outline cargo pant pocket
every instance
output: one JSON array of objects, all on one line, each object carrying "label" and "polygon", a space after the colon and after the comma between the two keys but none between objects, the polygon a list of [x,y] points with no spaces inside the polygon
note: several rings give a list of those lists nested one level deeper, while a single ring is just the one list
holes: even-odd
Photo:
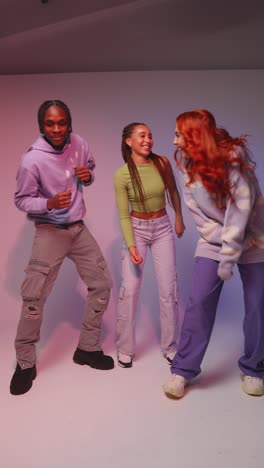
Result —
[{"label": "cargo pant pocket", "polygon": [[44,262],[31,260],[29,264],[25,271],[26,272],[26,276],[22,284],[21,289],[21,295],[24,300],[33,301],[38,300],[41,298],[44,286],[51,268],[49,264]]},{"label": "cargo pant pocket", "polygon": [[113,285],[111,275],[108,268],[107,264],[104,258],[102,257],[100,257],[97,261],[97,265],[99,269],[99,274],[102,274],[103,272],[103,275],[107,282],[107,288],[111,289],[112,285]]}]

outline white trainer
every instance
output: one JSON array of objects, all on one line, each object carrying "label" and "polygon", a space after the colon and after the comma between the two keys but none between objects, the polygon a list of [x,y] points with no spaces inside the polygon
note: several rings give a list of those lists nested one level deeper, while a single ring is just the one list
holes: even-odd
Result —
[{"label": "white trainer", "polygon": [[182,376],[176,374],[172,374],[169,380],[162,386],[165,393],[165,394],[178,398],[180,398],[184,396],[185,388],[188,384],[188,380],[186,379]]},{"label": "white trainer", "polygon": [[264,395],[264,379],[262,378],[255,377],[242,374],[241,375],[242,383],[242,387],[243,391],[249,395],[256,396],[260,396]]},{"label": "white trainer", "polygon": [[176,351],[172,351],[168,352],[165,354],[164,355],[165,361],[166,359],[167,364],[171,366],[176,353]]},{"label": "white trainer", "polygon": [[132,356],[124,354],[119,352],[117,356],[118,364],[120,367],[127,368],[131,368],[133,363]]}]

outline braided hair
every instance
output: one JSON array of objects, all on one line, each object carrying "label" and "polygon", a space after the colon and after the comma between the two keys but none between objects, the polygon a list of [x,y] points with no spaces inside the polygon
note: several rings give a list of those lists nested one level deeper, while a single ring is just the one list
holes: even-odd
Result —
[{"label": "braided hair", "polygon": [[[139,201],[145,212],[147,211],[145,203],[145,196],[144,191],[140,177],[135,163],[132,157],[132,150],[126,141],[132,134],[137,126],[146,126],[146,124],[137,122],[133,122],[124,128],[122,134],[121,147],[121,151],[123,159],[127,164],[131,179],[132,184],[134,191],[137,196]],[[168,162],[166,164],[162,157],[155,154],[152,151],[149,156],[161,177],[165,186],[166,193],[168,201],[172,206],[172,201],[177,190],[176,182],[174,176],[171,166]]]}]

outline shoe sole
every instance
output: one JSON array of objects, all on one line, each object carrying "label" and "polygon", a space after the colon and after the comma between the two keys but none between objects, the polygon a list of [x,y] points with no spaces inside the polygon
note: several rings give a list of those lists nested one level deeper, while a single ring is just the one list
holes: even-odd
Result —
[{"label": "shoe sole", "polygon": [[104,368],[106,367],[101,368],[103,367],[98,367],[96,364],[84,362],[83,361],[79,361],[75,359],[73,359],[73,361],[75,364],[82,365],[82,366],[86,365],[94,369],[101,370],[110,370],[114,368],[114,362],[112,366],[113,367]]},{"label": "shoe sole", "polygon": [[242,389],[244,392],[245,393],[251,396],[257,396],[255,397],[263,396],[264,394],[264,392],[262,391],[247,391],[245,386],[242,383]]},{"label": "shoe sole", "polygon": [[132,366],[132,361],[129,363],[123,363],[123,362],[118,360],[118,365],[123,368],[131,368]]}]

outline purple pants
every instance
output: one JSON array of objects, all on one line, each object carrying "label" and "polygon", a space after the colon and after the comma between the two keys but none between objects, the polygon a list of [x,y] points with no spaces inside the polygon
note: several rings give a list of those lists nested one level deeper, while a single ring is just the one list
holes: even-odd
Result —
[{"label": "purple pants", "polygon": [[[178,350],[171,367],[171,372],[182,376],[189,380],[201,373],[201,364],[211,336],[215,319],[217,306],[223,283],[217,274],[218,261],[202,257],[195,257],[192,290],[186,309]],[[264,378],[264,267],[263,263],[239,264],[238,266],[243,286],[244,296],[245,314],[243,326],[244,336],[244,353],[237,363],[244,374],[255,377]]]}]

